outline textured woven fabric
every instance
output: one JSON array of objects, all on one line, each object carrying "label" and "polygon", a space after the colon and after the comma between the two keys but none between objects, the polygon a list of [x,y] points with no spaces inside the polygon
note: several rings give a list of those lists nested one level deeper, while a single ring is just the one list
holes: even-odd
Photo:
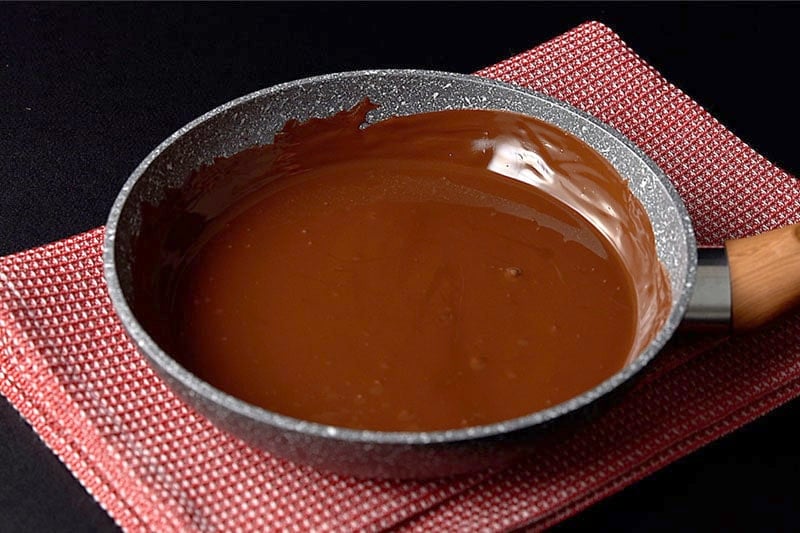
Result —
[{"label": "textured woven fabric", "polygon": [[[0,390],[103,507],[127,531],[376,530],[391,527],[412,530],[505,530],[525,525],[545,528],[800,394],[800,315],[794,314],[756,334],[734,338],[678,335],[666,348],[635,387],[626,391],[615,406],[555,447],[504,470],[448,480],[422,482],[362,481],[322,473],[283,461],[251,448],[215,428],[172,395],[127,339],[110,305],[103,280],[100,253],[103,229],[0,259]],[[551,41],[479,72],[483,75],[528,87],[570,102],[616,127],[645,151],[672,178],[693,219],[700,243],[713,244],[800,220],[800,184],[750,148],[632,52],[611,30],[598,23],[587,23]]]}]

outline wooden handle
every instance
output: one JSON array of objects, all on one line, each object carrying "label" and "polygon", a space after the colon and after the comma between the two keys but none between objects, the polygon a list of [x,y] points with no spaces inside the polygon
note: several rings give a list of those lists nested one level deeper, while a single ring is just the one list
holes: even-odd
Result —
[{"label": "wooden handle", "polygon": [[727,241],[725,245],[729,262],[731,283],[732,325],[734,330],[746,330],[758,327],[768,322],[796,305],[800,304],[800,224],[795,224],[767,232],[751,237]]}]

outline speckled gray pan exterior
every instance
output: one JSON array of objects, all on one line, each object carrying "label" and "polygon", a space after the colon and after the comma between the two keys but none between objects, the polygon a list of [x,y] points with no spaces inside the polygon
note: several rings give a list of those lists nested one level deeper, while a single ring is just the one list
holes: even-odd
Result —
[{"label": "speckled gray pan exterior", "polygon": [[[279,457],[339,473],[370,477],[424,478],[466,472],[500,465],[523,453],[535,453],[537,441],[563,432],[563,420],[581,418],[599,404],[645,367],[669,339],[683,317],[693,286],[697,261],[694,236],[686,209],[665,175],[639,149],[613,129],[573,107],[532,91],[470,75],[414,70],[383,70],[339,73],[295,81],[256,92],[220,106],[180,129],[148,155],[126,182],[110,212],[104,246],[104,269],[112,302],[133,342],[175,392],[219,427]],[[311,423],[273,413],[238,400],[195,377],[160,349],[138,322],[129,305],[131,285],[132,240],[140,228],[140,204],[160,201],[166,188],[182,184],[190,171],[220,155],[230,155],[252,145],[268,143],[287,120],[321,117],[349,108],[367,96],[381,106],[367,117],[371,123],[389,116],[458,108],[503,109],[536,116],[578,136],[605,156],[629,182],[634,193],[643,203],[652,221],[659,255],[670,275],[673,294],[672,310],[665,325],[645,350],[627,367],[592,390],[552,408],[501,423],[449,431],[423,432],[381,432],[352,430]]]}]

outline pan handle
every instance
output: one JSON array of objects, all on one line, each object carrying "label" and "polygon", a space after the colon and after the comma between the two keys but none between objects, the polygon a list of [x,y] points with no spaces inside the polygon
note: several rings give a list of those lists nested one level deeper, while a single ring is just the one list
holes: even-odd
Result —
[{"label": "pan handle", "polygon": [[756,328],[767,323],[800,303],[800,224],[794,224],[751,237],[727,241],[725,245],[730,269],[732,316],[732,329],[737,330],[747,330]]},{"label": "pan handle", "polygon": [[725,329],[744,331],[760,327],[792,308],[800,304],[800,224],[794,224],[750,237],[726,241],[724,248],[699,248],[698,253],[698,266],[695,288],[682,324],[684,328],[696,330]]}]

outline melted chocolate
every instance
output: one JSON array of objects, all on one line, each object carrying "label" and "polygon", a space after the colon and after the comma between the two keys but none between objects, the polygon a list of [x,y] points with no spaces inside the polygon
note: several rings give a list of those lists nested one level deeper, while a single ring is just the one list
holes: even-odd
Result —
[{"label": "melted chocolate", "polygon": [[135,272],[135,313],[156,340],[182,364],[211,384],[246,401],[289,416],[338,426],[379,430],[435,430],[487,424],[532,413],[583,393],[617,372],[651,340],[667,316],[670,305],[669,282],[655,254],[654,236],[644,209],[610,164],[581,140],[537,119],[502,111],[454,110],[394,118],[359,128],[373,104],[366,102],[330,118],[288,123],[270,145],[251,148],[198,170],[181,190],[173,191],[165,202],[145,212]]}]

